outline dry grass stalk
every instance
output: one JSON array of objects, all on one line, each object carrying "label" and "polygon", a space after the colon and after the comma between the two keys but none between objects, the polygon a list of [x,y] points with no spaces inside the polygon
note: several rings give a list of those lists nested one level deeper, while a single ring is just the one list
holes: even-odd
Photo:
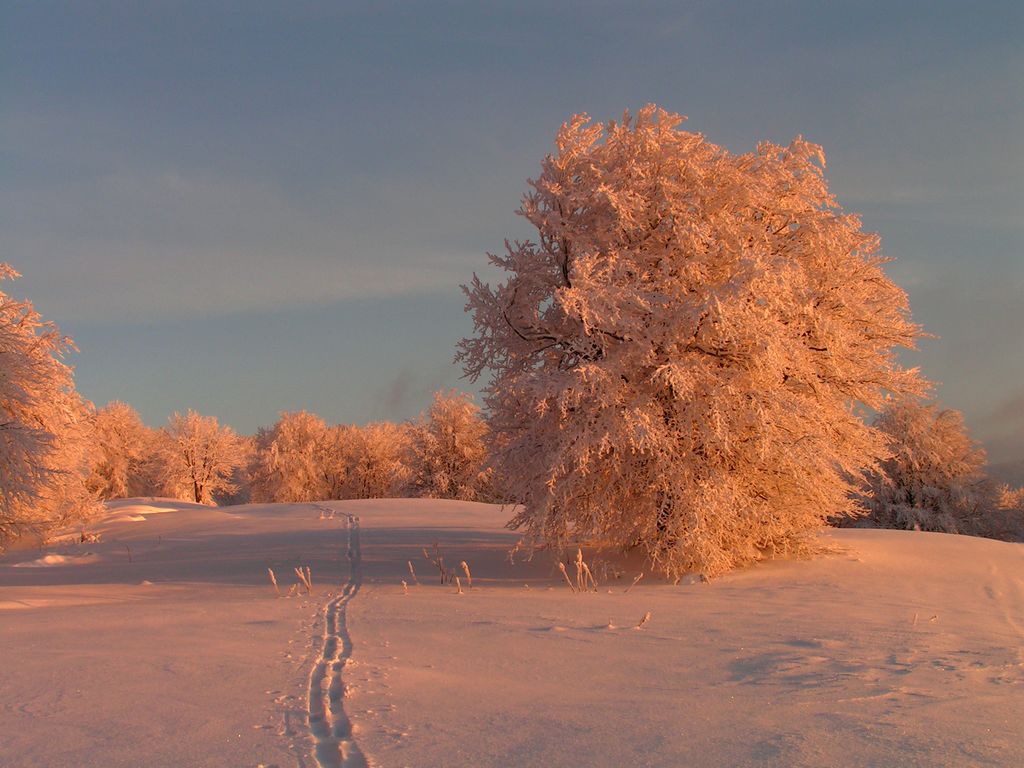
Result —
[{"label": "dry grass stalk", "polygon": [[409,594],[408,585],[406,581],[402,579],[401,583],[403,587],[403,594],[407,595]]},{"label": "dry grass stalk", "polygon": [[443,558],[440,554],[439,545],[436,541],[433,546],[435,555],[432,559],[425,548],[422,549],[425,558],[435,566],[439,570],[441,586],[452,581],[452,576],[445,567]]},{"label": "dry grass stalk", "polygon": [[309,566],[304,570],[300,567],[295,567],[294,570],[295,573],[306,590],[307,594],[312,594],[312,584]]},{"label": "dry grass stalk", "polygon": [[585,562],[582,564],[584,575],[584,586],[586,587],[588,580],[594,591],[598,592],[598,586],[589,566]]},{"label": "dry grass stalk", "polygon": [[574,594],[577,592],[576,588],[573,584],[568,574],[565,564],[560,562],[559,565],[559,569],[564,577],[566,582],[570,589]]},{"label": "dry grass stalk", "polygon": [[467,562],[463,560],[460,564],[463,571],[467,579],[467,585],[468,589],[472,589],[472,578],[470,570]]},{"label": "dry grass stalk", "polygon": [[644,574],[642,571],[634,580],[631,585],[624,590],[624,593],[628,593],[644,576]]},{"label": "dry grass stalk", "polygon": [[271,568],[267,569],[269,576],[270,580],[278,596],[281,594],[274,572]]},{"label": "dry grass stalk", "polygon": [[651,612],[647,611],[644,615],[640,621],[634,628],[634,629],[638,630],[643,628],[646,623],[650,620],[651,616]]},{"label": "dry grass stalk", "polygon": [[287,597],[291,597],[297,594],[299,585],[297,584],[293,584],[288,592]]},{"label": "dry grass stalk", "polygon": [[406,561],[408,565],[408,569],[414,584],[418,586],[419,582],[417,577],[411,560]]},{"label": "dry grass stalk", "polygon": [[457,594],[461,595],[464,594],[462,589],[461,582],[460,578],[456,575],[454,579],[457,586]]}]

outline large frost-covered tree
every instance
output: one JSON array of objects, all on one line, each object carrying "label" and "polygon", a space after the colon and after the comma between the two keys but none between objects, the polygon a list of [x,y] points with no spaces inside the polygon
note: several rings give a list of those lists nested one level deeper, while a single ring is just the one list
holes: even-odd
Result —
[{"label": "large frost-covered tree", "polygon": [[437,392],[427,412],[411,430],[411,475],[410,492],[419,496],[475,501],[489,497],[490,472],[484,467],[488,457],[487,428],[479,409],[468,394]]},{"label": "large frost-covered tree", "polygon": [[[72,369],[61,360],[73,344],[51,323],[44,322],[30,302],[15,300],[0,290],[0,549],[26,530],[44,534],[52,527],[77,519],[85,519],[96,509],[95,501],[85,487],[84,476],[86,471],[85,444],[90,406],[75,392]],[[7,264],[0,264],[0,279],[16,278],[19,274]]]},{"label": "large frost-covered tree", "polygon": [[879,414],[875,424],[889,438],[892,453],[870,477],[871,496],[866,500],[870,516],[875,523],[884,527],[966,533],[985,532],[988,517],[997,506],[997,489],[984,472],[986,457],[984,449],[968,437],[961,412],[907,398],[893,401]]},{"label": "large frost-covered tree", "polygon": [[643,546],[656,567],[673,576],[693,569],[712,575],[776,553],[800,551],[829,516],[853,512],[852,494],[861,474],[886,455],[885,438],[861,418],[860,407],[880,407],[887,392],[918,392],[924,388],[915,371],[900,369],[893,348],[912,346],[920,331],[910,320],[906,294],[885,276],[878,235],[862,232],[859,217],[842,212],[824,180],[822,148],[797,138],[787,148],[764,142],[752,153],[735,155],[679,127],[684,118],[648,105],[634,118],[594,125],[586,115],[576,116],[557,133],[557,153],[547,157],[519,212],[537,229],[537,242],[513,242],[489,260],[509,276],[494,289],[476,277],[466,291],[477,334],[461,343],[458,357],[472,380],[491,371],[485,394],[498,468],[522,508],[510,524],[526,530],[527,540],[557,548],[582,539],[609,545]]},{"label": "large frost-covered tree", "polygon": [[174,413],[160,435],[157,453],[165,493],[178,498],[189,499],[201,504],[214,504],[218,495],[232,493],[237,487],[233,479],[234,472],[246,464],[246,445],[230,427],[219,425],[216,417],[205,417],[189,409],[186,415]]}]

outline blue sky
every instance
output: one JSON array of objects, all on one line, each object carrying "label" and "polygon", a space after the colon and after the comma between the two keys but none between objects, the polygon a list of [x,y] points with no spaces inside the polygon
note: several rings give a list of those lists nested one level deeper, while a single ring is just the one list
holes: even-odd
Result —
[{"label": "blue sky", "polygon": [[938,382],[941,401],[961,410],[996,462],[1024,456],[1024,9],[1012,2],[696,3],[207,3],[0,3],[0,256],[25,274],[9,292],[29,298],[78,342],[78,387],[93,401],[126,400],[152,425],[187,406],[219,417],[245,432],[273,422],[278,411],[308,408],[335,422],[410,417],[426,405],[433,389],[464,385],[451,361],[455,342],[471,331],[459,289],[506,238],[530,235],[514,211],[562,121],[581,110],[603,119],[652,101],[690,117],[688,127],[735,151],[747,151],[763,138],[785,143],[798,133],[826,147],[829,183],[846,209],[860,212],[896,261],[889,272],[909,292],[915,319],[939,337],[905,358]]}]

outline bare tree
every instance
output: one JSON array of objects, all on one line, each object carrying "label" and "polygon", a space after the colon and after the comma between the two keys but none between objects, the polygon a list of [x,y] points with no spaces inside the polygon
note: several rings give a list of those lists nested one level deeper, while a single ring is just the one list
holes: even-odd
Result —
[{"label": "bare tree", "polygon": [[458,357],[471,380],[490,372],[484,400],[497,451],[496,464],[522,508],[510,524],[526,531],[528,541],[561,550],[579,538],[616,546],[642,545],[657,568],[670,575],[692,570],[714,574],[779,553],[804,551],[829,515],[854,513],[857,478],[887,454],[884,435],[864,422],[858,408],[881,406],[886,392],[915,393],[925,389],[916,372],[897,365],[895,347],[911,347],[921,332],[910,320],[906,294],[885,276],[878,235],[861,231],[859,217],[844,212],[826,187],[823,149],[798,138],[787,147],[763,142],[754,153],[735,155],[680,126],[684,118],[648,105],[634,118],[594,125],[586,115],[576,116],[557,133],[557,153],[546,158],[519,211],[536,229],[537,242],[512,242],[489,262],[509,275],[494,289],[475,276],[466,291],[477,334],[461,343]]}]

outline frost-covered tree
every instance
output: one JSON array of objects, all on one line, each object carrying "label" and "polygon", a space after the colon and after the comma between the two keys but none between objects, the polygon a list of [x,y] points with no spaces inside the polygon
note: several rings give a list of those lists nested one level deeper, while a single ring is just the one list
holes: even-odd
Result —
[{"label": "frost-covered tree", "polygon": [[875,426],[889,438],[892,453],[870,477],[871,494],[866,503],[872,521],[882,527],[968,533],[984,532],[986,519],[996,507],[997,489],[984,473],[986,458],[984,449],[969,437],[960,412],[906,398],[890,402],[876,419]]},{"label": "frost-covered tree", "polygon": [[915,371],[899,367],[893,348],[912,346],[920,330],[910,321],[906,294],[885,276],[878,235],[862,231],[859,217],[844,213],[826,186],[822,148],[797,138],[787,148],[764,142],[753,153],[736,155],[680,127],[683,118],[648,105],[633,119],[594,125],[584,114],[565,124],[519,212],[536,228],[537,241],[513,242],[489,260],[509,276],[494,289],[475,276],[466,291],[477,334],[461,343],[458,357],[471,380],[490,372],[485,401],[497,450],[496,466],[522,507],[510,524],[526,530],[526,540],[558,548],[581,539],[617,546],[642,545],[657,568],[670,575],[692,570],[714,574],[778,553],[800,551],[830,515],[853,513],[856,478],[886,454],[885,438],[861,419],[859,408],[881,406],[886,392],[918,392],[924,388]]},{"label": "frost-covered tree", "polygon": [[266,502],[303,502],[329,499],[334,488],[328,466],[332,463],[334,448],[331,431],[325,422],[316,415],[303,411],[292,413],[282,413],[274,426],[268,430],[261,429],[257,435],[251,477],[254,500]]},{"label": "frost-covered tree", "polygon": [[157,433],[143,423],[137,411],[128,404],[118,401],[114,401],[95,412],[92,423],[91,466],[88,482],[90,489],[103,499],[112,499],[153,494],[152,463]]},{"label": "frost-covered tree", "polygon": [[430,408],[411,429],[411,477],[410,490],[413,495],[435,498],[457,499],[474,501],[490,497],[489,486],[490,472],[484,468],[488,457],[487,428],[479,409],[467,394],[437,392]]},{"label": "frost-covered tree", "polygon": [[323,438],[318,467],[324,499],[345,499],[351,467],[354,461],[350,448],[350,437],[357,428],[345,425],[329,426]]},{"label": "frost-covered tree", "polygon": [[[96,509],[95,501],[85,486],[85,441],[90,406],[82,401],[74,387],[72,370],[62,359],[73,345],[52,323],[44,321],[29,301],[17,301],[0,290],[0,550],[16,537],[28,531],[43,535],[53,527],[90,516]],[[0,264],[0,279],[11,279],[20,276],[10,265]]]},{"label": "frost-covered tree", "polygon": [[1000,509],[1024,511],[1024,488],[1013,488],[1007,485],[1001,485],[997,491],[997,505]]},{"label": "frost-covered tree", "polygon": [[344,444],[340,446],[345,455],[346,474],[342,497],[355,499],[396,497],[401,495],[409,480],[410,471],[408,466],[410,439],[409,425],[379,422],[360,427],[347,427],[341,435]]},{"label": "frost-covered tree", "polygon": [[246,445],[230,427],[219,425],[216,417],[205,417],[189,409],[185,416],[175,412],[161,432],[157,452],[164,492],[173,497],[192,500],[201,504],[215,504],[217,495],[232,493],[237,488],[232,475],[246,463]]},{"label": "frost-covered tree", "polygon": [[1012,488],[1006,485],[997,487],[996,496],[996,508],[989,517],[990,521],[983,534],[996,538],[1013,541],[1024,541],[1024,488]]}]

